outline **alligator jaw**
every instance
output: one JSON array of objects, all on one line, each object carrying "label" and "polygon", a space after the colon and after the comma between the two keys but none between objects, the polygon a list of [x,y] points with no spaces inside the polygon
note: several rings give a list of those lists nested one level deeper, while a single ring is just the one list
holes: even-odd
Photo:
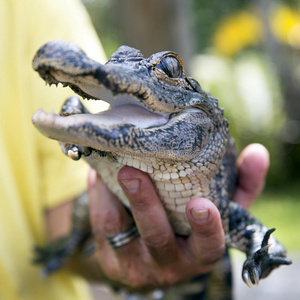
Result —
[{"label": "alligator jaw", "polygon": [[[68,86],[78,94],[84,98],[95,99],[100,99],[107,102],[113,107],[125,104],[136,104],[163,116],[182,111],[188,108],[203,108],[209,112],[214,111],[214,106],[208,100],[208,96],[187,78],[182,70],[179,77],[169,77],[159,66],[161,60],[168,56],[173,57],[175,53],[169,52],[161,52],[146,59],[142,55],[138,50],[126,46],[122,46],[113,54],[108,62],[104,65],[88,57],[79,47],[72,43],[56,40],[48,43],[41,47],[36,54],[33,60],[33,67],[48,84],[56,84],[60,83],[64,86]],[[178,63],[179,65],[181,60],[177,56]],[[183,65],[181,67],[183,71]]]},{"label": "alligator jaw", "polygon": [[[102,64],[95,61],[86,56],[82,50],[74,44],[56,40],[46,44],[38,51],[33,60],[33,67],[49,85],[61,83],[64,87],[68,86],[81,96],[85,98],[98,100],[99,99],[106,101],[113,107],[125,104],[133,104],[142,106],[149,110],[144,100],[149,96],[150,92],[148,88],[136,74],[134,69],[129,70],[126,66],[121,66],[117,64]],[[164,112],[157,112],[163,114],[167,114]]]},{"label": "alligator jaw", "polygon": [[36,127],[51,127],[58,126],[62,128],[72,126],[76,124],[79,125],[89,122],[94,126],[106,128],[112,128],[113,126],[125,124],[130,124],[140,128],[146,128],[159,127],[165,125],[170,119],[148,111],[136,105],[128,105],[123,105],[95,114],[84,113],[65,115],[57,115],[53,113],[47,113],[40,109],[33,114],[32,120]]},{"label": "alligator jaw", "polygon": [[[75,77],[71,74],[68,74],[58,70],[50,70],[48,74],[49,78],[45,79],[49,84],[56,84],[61,83],[65,87],[69,86],[71,89],[84,98],[98,100],[102,100],[110,104],[111,107],[130,104],[137,105],[143,107],[148,110],[142,100],[138,96],[134,96],[131,94],[140,92],[132,90],[128,91],[129,87],[131,86],[131,82],[127,82],[123,86],[119,85],[118,87],[107,87],[107,85],[112,85],[111,82],[107,83],[106,81],[106,77],[110,77],[110,81],[113,81],[112,76],[114,75],[106,75],[111,72],[116,73],[121,73],[123,69],[119,68],[115,71],[113,67],[108,68],[108,66],[104,65],[98,64],[97,72],[99,76],[94,76],[87,74],[82,74]],[[125,79],[128,81],[130,80],[127,78]],[[166,113],[160,112],[164,115]],[[115,76],[121,76],[119,74]]]}]

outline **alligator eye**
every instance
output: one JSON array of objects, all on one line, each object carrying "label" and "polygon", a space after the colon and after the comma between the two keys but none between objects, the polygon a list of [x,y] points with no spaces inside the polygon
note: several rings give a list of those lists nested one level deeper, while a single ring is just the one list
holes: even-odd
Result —
[{"label": "alligator eye", "polygon": [[178,78],[182,76],[182,67],[179,61],[175,57],[171,56],[167,56],[163,58],[162,58],[159,64],[156,65],[156,68],[160,69],[166,73],[170,78]]}]

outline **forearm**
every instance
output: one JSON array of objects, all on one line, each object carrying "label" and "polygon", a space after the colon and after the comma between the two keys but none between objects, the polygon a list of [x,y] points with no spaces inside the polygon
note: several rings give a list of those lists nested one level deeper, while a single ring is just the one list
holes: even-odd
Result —
[{"label": "forearm", "polygon": [[45,212],[46,232],[48,241],[52,241],[62,237],[66,235],[70,232],[72,226],[71,221],[72,210],[73,210],[74,199],[69,199],[65,201],[65,202],[58,206],[56,206],[50,209],[47,209]]}]

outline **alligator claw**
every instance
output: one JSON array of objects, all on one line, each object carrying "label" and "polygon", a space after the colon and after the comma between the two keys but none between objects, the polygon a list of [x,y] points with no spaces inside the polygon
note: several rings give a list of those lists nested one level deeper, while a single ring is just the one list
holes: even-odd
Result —
[{"label": "alligator claw", "polygon": [[63,153],[73,160],[77,161],[78,160],[83,156],[89,156],[92,152],[91,148],[82,146],[65,143],[62,142],[60,143]]},{"label": "alligator claw", "polygon": [[257,251],[244,262],[242,275],[243,281],[248,285],[246,286],[251,287],[254,285],[259,285],[259,280],[267,276],[273,269],[278,267],[281,265],[288,265],[292,263],[290,260],[282,256],[277,256],[273,254],[269,254],[269,249],[272,245],[267,243],[271,235],[275,230],[274,228],[267,231],[264,237],[261,245],[261,249]]},{"label": "alligator claw", "polygon": [[80,159],[82,155],[82,153],[76,145],[70,145],[67,149],[67,156],[73,160],[75,160],[75,161]]},{"label": "alligator claw", "polygon": [[[72,254],[73,254],[78,250],[79,246],[83,244],[86,240],[89,234],[82,232],[77,232],[73,231],[70,235],[66,236],[54,241],[43,247],[34,247],[34,256],[31,262],[35,264],[43,265],[40,276],[45,279],[49,275],[63,266]],[[95,248],[92,243],[88,248],[83,248],[83,254],[87,256],[94,252]]]},{"label": "alligator claw", "polygon": [[68,256],[67,254],[71,251],[66,247],[68,239],[66,238],[61,238],[53,243],[48,245],[44,247],[35,247],[34,250],[35,254],[33,259],[31,260],[35,264],[40,264],[44,265],[43,269],[41,271],[41,276],[42,278],[46,278],[49,274],[58,269],[63,265],[65,261]]},{"label": "alligator claw", "polygon": [[250,289],[253,285],[257,285],[258,287],[259,283],[260,275],[258,270],[255,266],[251,269],[253,270],[244,270],[242,276],[242,277],[244,281]]},{"label": "alligator claw", "polygon": [[262,248],[268,246],[268,242],[271,235],[276,229],[274,228],[270,229],[266,232],[266,233],[263,239],[261,246]]}]

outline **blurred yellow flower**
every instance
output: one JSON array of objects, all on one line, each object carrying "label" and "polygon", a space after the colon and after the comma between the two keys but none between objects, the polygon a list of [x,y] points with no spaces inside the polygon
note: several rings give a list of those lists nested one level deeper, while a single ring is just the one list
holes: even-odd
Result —
[{"label": "blurred yellow flower", "polygon": [[282,5],[277,7],[274,11],[271,17],[271,27],[275,37],[280,41],[284,43],[288,43],[292,46],[300,46],[300,27],[299,29],[300,23],[300,13],[295,9],[290,8],[286,5]]},{"label": "blurred yellow flower", "polygon": [[216,50],[221,53],[229,56],[233,56],[239,52],[243,49],[248,46],[257,44],[259,42],[261,35],[261,24],[259,20],[252,14],[244,11],[241,11],[221,21],[217,29],[213,38],[213,45]]},{"label": "blurred yellow flower", "polygon": [[[220,53],[229,56],[233,56],[235,55],[247,47],[258,44],[263,37],[263,25],[261,20],[253,14],[245,11],[241,11],[220,21],[220,23],[213,37],[213,47]],[[288,44],[293,47],[300,49],[300,14],[294,7],[294,9],[286,5],[281,5],[276,7],[270,15],[270,23],[271,29],[274,35],[280,42]]]},{"label": "blurred yellow flower", "polygon": [[298,23],[298,24],[292,27],[288,34],[288,42],[291,46],[295,48],[300,49],[300,23]]}]

